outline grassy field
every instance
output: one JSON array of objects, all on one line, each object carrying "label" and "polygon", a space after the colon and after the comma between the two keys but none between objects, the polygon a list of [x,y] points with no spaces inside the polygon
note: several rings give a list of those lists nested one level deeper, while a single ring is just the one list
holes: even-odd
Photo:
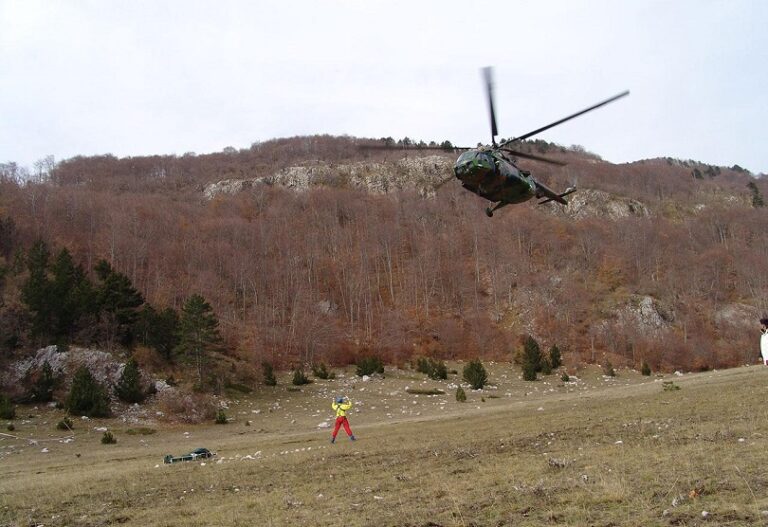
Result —
[{"label": "grassy field", "polygon": [[[506,364],[487,365],[494,388],[468,393],[467,403],[455,402],[456,375],[441,383],[409,371],[387,372],[386,378],[362,382],[347,371],[334,381],[320,381],[291,392],[286,384],[228,400],[229,425],[187,425],[141,420],[75,421],[74,438],[54,428],[64,414],[52,409],[21,408],[13,430],[0,437],[0,525],[90,526],[123,525],[179,526],[326,525],[442,526],[561,525],[768,525],[768,468],[763,460],[768,442],[768,408],[763,404],[768,387],[768,370],[762,366],[651,379],[623,369],[616,378],[605,378],[597,368],[578,371],[578,380],[565,384],[555,374],[532,384],[519,380],[519,369]],[[330,402],[335,394],[348,394],[356,406],[349,419],[359,440],[351,443],[342,432],[336,445],[329,444],[329,429],[317,426],[331,421]],[[212,461],[162,465],[162,455],[184,453],[202,445],[219,453]],[[100,427],[109,427],[119,441],[114,445],[102,445]],[[446,395],[424,396],[405,391],[443,389]]]}]

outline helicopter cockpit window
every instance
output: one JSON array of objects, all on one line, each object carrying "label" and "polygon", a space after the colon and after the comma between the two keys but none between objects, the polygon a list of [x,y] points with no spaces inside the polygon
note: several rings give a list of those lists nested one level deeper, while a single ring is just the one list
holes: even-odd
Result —
[{"label": "helicopter cockpit window", "polygon": [[472,160],[475,156],[476,152],[468,151],[462,154],[457,161],[457,164],[462,164]]},{"label": "helicopter cockpit window", "polygon": [[495,163],[493,157],[488,154],[480,151],[477,155],[477,161],[482,164],[489,167],[494,167]]},{"label": "helicopter cockpit window", "polygon": [[485,152],[471,151],[467,151],[461,155],[457,161],[457,164],[464,164],[469,162],[473,162],[478,165],[489,167],[493,167],[495,165],[494,160],[492,156]]}]

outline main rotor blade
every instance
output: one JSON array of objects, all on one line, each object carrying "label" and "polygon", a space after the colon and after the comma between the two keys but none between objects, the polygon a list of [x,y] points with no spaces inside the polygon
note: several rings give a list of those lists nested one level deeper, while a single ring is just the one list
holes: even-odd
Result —
[{"label": "main rotor blade", "polygon": [[482,69],[486,85],[486,86],[490,115],[492,138],[492,144],[496,145],[495,138],[498,134],[497,125],[495,115],[493,99],[493,90],[492,67],[486,67]]},{"label": "main rotor blade", "polygon": [[603,101],[583,110],[545,126],[518,137],[506,141],[499,146],[507,145],[515,142],[524,140],[528,138],[579,116],[610,103],[631,93],[628,90]]},{"label": "main rotor blade", "polygon": [[516,157],[526,158],[550,164],[561,166],[565,166],[567,163],[550,159],[543,157],[531,154],[521,152],[507,148],[502,148],[500,149],[511,154]]}]

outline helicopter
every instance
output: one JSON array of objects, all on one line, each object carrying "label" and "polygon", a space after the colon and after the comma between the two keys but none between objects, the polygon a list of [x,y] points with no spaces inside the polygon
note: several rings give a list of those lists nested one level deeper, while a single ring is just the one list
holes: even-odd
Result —
[{"label": "helicopter", "polygon": [[[455,163],[453,169],[454,175],[461,183],[464,188],[496,204],[485,209],[487,217],[492,217],[494,212],[507,205],[521,203],[534,198],[540,199],[539,204],[545,204],[553,201],[565,205],[569,204],[564,198],[577,190],[571,186],[561,193],[556,192],[532,176],[531,172],[518,167],[515,158],[524,158],[561,166],[565,163],[513,149],[511,146],[558,125],[615,101],[629,94],[629,91],[625,91],[578,112],[520,136],[497,143],[498,132],[494,108],[493,93],[492,68],[482,68],[490,113],[491,135],[491,144],[474,148],[464,147],[452,147],[454,151],[464,150]],[[453,176],[437,184],[436,189],[451,180]]]}]

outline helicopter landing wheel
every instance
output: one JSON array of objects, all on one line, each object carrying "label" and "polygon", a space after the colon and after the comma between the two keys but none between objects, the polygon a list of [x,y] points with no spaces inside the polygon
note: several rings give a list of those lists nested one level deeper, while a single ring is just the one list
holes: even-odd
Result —
[{"label": "helicopter landing wheel", "polygon": [[489,207],[485,209],[485,212],[488,217],[492,217],[493,216],[493,212],[491,208]]}]

